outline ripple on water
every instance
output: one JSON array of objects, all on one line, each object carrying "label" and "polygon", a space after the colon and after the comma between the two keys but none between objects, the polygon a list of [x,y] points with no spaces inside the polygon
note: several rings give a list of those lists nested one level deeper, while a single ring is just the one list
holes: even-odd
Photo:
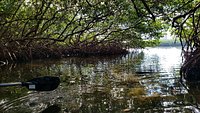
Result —
[{"label": "ripple on water", "polygon": [[[27,93],[27,91],[22,91],[23,95],[19,93],[18,94],[10,90],[12,92],[0,100],[0,112],[2,111],[6,113],[15,112],[49,112],[55,110],[65,112],[77,112],[94,113],[107,112],[111,113],[128,112],[139,112],[137,113],[150,112],[199,112],[197,108],[198,106],[198,99],[182,86],[179,82],[179,70],[181,63],[181,49],[177,48],[150,48],[141,50],[138,52],[131,53],[125,56],[114,57],[110,58],[101,58],[97,57],[87,58],[68,58],[58,61],[49,63],[44,61],[34,64],[34,62],[25,66],[21,65],[17,68],[15,68],[11,74],[9,71],[4,72],[0,71],[1,75],[5,75],[5,78],[14,74],[17,77],[25,78],[31,74],[36,75],[58,75],[59,73],[62,82],[59,88],[51,92],[39,92]],[[36,65],[38,66],[31,66]]]}]

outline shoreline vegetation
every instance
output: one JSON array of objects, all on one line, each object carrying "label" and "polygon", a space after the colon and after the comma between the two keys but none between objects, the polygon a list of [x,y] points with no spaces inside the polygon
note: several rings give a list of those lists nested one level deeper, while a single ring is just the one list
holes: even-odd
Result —
[{"label": "shoreline vegetation", "polygon": [[178,46],[182,46],[180,42],[181,41],[178,41],[174,39],[160,39],[160,44],[157,46],[162,47],[168,47],[173,46],[171,47]]},{"label": "shoreline vegetation", "polygon": [[104,56],[113,55],[126,54],[128,53],[128,49],[123,48],[123,46],[119,45],[116,43],[111,44],[111,43],[109,44],[102,44],[96,45],[80,46],[76,47],[56,46],[54,45],[50,46],[44,46],[40,45],[29,47],[0,47],[0,64],[7,64],[13,62],[27,62],[32,60],[43,59],[57,59],[69,57],[79,57],[98,56]]},{"label": "shoreline vegetation", "polygon": [[[0,49],[0,65],[2,65],[14,62],[19,62],[17,63],[23,62],[27,62],[32,60],[43,59],[57,59],[69,57],[79,57],[98,56],[104,56],[117,55],[121,55],[129,53],[129,48],[125,48],[124,45],[119,44],[121,43],[116,43],[112,42],[112,43],[93,45],[91,43],[91,45],[73,46],[74,47],[68,46],[57,46],[53,45],[45,46],[40,45],[28,47],[20,47],[22,46],[16,47],[9,46],[11,47],[5,47],[1,46]],[[165,40],[162,39],[158,42],[160,42],[153,45],[153,46],[158,47],[166,47],[181,46],[181,43],[179,42],[174,42],[174,40],[173,39],[167,40],[169,39]]]},{"label": "shoreline vegetation", "polygon": [[[79,1],[75,0],[71,1],[46,1],[42,0],[32,1],[8,1],[4,0],[0,2],[0,12],[1,16],[0,27],[0,60],[1,64],[16,62],[23,62],[38,59],[62,58],[72,56],[81,56],[81,57],[93,55],[108,55],[127,54],[129,48],[142,48],[156,44],[158,39],[163,36],[162,30],[168,27],[166,26],[161,19],[155,18],[153,19],[149,18],[149,12],[146,3],[143,3],[142,7],[133,7],[140,3],[140,1],[132,3],[128,1],[89,1]],[[146,37],[147,36],[149,40],[147,42],[141,37]],[[141,13],[138,9],[144,9]],[[139,16],[139,11],[143,16]]]}]

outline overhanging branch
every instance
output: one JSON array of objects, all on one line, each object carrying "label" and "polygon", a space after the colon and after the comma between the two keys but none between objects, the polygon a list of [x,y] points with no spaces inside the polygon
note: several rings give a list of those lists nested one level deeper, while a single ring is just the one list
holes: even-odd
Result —
[{"label": "overhanging branch", "polygon": [[146,9],[150,15],[151,15],[153,20],[155,21],[155,17],[153,13],[149,7],[146,3],[145,0],[141,0]]},{"label": "overhanging branch", "polygon": [[172,25],[172,27],[176,27],[176,25],[175,24],[178,19],[187,17],[187,15],[189,15],[197,11],[200,7],[200,3],[196,5],[196,7],[181,15],[179,15],[173,18]]}]

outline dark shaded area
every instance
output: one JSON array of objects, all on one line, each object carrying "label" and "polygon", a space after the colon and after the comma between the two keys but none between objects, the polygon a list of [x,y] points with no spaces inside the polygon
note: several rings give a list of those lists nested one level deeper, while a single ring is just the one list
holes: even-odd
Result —
[{"label": "dark shaded area", "polygon": [[185,52],[184,55],[185,60],[184,63],[181,68],[180,72],[182,79],[184,79],[188,81],[189,82],[199,82],[200,80],[200,56],[199,52],[200,54],[200,50],[199,48],[197,49],[193,52]]},{"label": "dark shaded area", "polygon": [[46,109],[41,112],[42,113],[61,113],[61,107],[60,109],[59,105],[53,105],[46,108]]}]

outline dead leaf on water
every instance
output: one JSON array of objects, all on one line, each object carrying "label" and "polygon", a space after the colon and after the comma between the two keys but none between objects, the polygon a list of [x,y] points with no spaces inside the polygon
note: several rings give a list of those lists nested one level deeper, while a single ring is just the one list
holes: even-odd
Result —
[{"label": "dead leaf on water", "polygon": [[124,112],[128,112],[132,110],[128,108],[127,109],[123,109]]}]

